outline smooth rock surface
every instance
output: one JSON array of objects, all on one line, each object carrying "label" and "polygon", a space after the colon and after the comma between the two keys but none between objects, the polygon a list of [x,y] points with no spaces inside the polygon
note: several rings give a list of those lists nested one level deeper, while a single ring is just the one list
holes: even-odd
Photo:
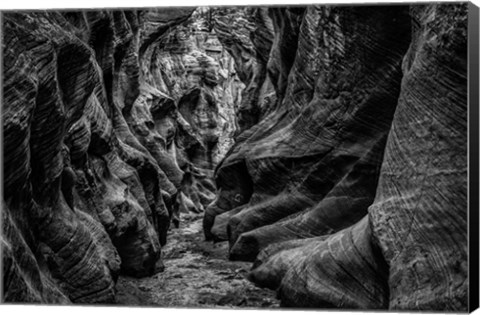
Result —
[{"label": "smooth rock surface", "polygon": [[5,250],[3,275],[4,302],[77,303],[115,303],[115,281],[120,273],[137,277],[152,275],[162,270],[161,247],[167,243],[167,234],[171,221],[178,224],[178,211],[201,212],[214,197],[214,187],[211,177],[213,169],[232,144],[235,129],[235,107],[240,102],[243,85],[236,77],[232,59],[209,29],[205,29],[205,9],[199,11],[189,20],[196,8],[160,8],[148,10],[67,12],[43,11],[27,13],[8,12],[4,16],[4,106],[3,110],[4,158],[4,212],[2,246]]},{"label": "smooth rock surface", "polygon": [[467,3],[336,6],[160,8],[129,10],[4,12],[3,16],[3,89],[4,193],[2,203],[2,302],[17,303],[145,304],[164,306],[279,306],[270,291],[254,288],[245,277],[261,288],[276,290],[281,307],[448,311],[463,312],[468,310],[467,178],[468,174],[467,145]]},{"label": "smooth rock surface", "polygon": [[449,311],[466,311],[468,306],[467,221],[467,4],[430,4],[405,6],[382,6],[283,8],[268,9],[275,35],[267,63],[269,81],[273,84],[277,100],[271,112],[243,131],[215,174],[218,189],[216,201],[207,210],[205,217],[211,223],[204,226],[213,239],[229,239],[229,259],[255,261],[249,278],[259,286],[277,289],[282,306],[291,307]]}]

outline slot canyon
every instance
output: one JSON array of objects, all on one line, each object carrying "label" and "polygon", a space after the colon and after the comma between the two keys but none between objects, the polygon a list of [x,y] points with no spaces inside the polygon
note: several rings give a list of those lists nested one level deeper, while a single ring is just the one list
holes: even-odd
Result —
[{"label": "slot canyon", "polygon": [[468,224],[468,174],[467,37],[469,5],[465,3],[430,3],[426,4],[215,7],[165,7],[124,10],[110,10],[3,12],[3,98],[2,303],[134,305],[169,307],[226,307],[467,311],[469,303]]}]

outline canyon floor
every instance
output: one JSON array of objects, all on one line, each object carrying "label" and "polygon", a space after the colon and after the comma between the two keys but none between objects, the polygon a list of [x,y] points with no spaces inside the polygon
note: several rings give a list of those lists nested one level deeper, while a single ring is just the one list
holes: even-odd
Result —
[{"label": "canyon floor", "polygon": [[117,303],[123,305],[133,305],[167,307],[217,307],[230,308],[234,307],[261,308],[272,308],[279,307],[279,302],[275,297],[275,292],[270,290],[257,288],[244,277],[251,267],[251,263],[227,261],[228,242],[214,243],[205,241],[202,230],[202,214],[183,214],[179,228],[174,228],[170,230],[167,244],[162,250],[163,259],[165,270],[150,277],[140,279],[122,276],[118,279],[117,288]]}]

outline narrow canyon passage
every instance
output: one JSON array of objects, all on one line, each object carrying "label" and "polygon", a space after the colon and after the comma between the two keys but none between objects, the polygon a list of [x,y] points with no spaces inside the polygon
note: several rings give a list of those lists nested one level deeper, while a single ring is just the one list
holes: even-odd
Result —
[{"label": "narrow canyon passage", "polygon": [[172,307],[332,308],[355,309],[467,311],[469,293],[468,228],[468,77],[467,38],[469,7],[466,3],[395,4],[391,5],[336,5],[225,7],[163,7],[142,9],[11,12],[3,14],[3,86],[4,194],[2,202],[2,301],[14,303],[130,305]]},{"label": "narrow canyon passage", "polygon": [[163,263],[165,267],[164,271],[150,277],[138,278],[120,276],[117,283],[117,304],[129,305],[171,307],[230,307],[275,308],[279,306],[279,301],[275,297],[275,292],[271,290],[258,288],[245,278],[252,265],[247,262],[236,262],[228,260],[228,242],[216,243],[205,241],[202,229],[202,214],[182,214],[179,228],[174,228],[169,232],[167,245],[162,250]]}]

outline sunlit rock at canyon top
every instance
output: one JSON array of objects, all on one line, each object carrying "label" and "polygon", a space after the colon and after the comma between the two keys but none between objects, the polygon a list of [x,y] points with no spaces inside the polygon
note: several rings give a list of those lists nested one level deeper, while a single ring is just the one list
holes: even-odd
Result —
[{"label": "sunlit rock at canyon top", "polygon": [[453,311],[469,311],[469,276],[468,219],[468,21],[475,7],[467,3],[396,4],[392,5],[152,8],[117,10],[2,12],[3,96],[3,129],[2,274],[2,302],[64,304],[119,304],[160,306],[187,306],[272,307]]}]

